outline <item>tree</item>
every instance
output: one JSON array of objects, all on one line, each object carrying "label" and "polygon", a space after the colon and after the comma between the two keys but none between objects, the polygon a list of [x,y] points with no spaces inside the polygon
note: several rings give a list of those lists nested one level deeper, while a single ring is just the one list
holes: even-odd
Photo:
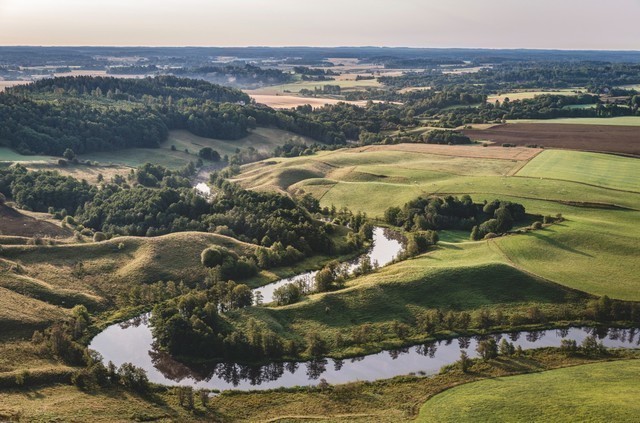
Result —
[{"label": "tree", "polygon": [[76,155],[72,149],[68,148],[64,151],[63,156],[64,158],[68,160],[73,160],[76,156]]},{"label": "tree", "polygon": [[498,355],[498,347],[496,342],[494,338],[488,338],[487,340],[483,340],[479,341],[476,350],[483,360],[487,361],[496,358]]},{"label": "tree", "polygon": [[469,368],[472,364],[472,360],[469,358],[467,353],[463,350],[460,355],[459,363],[460,369],[463,373],[467,373]]},{"label": "tree", "polygon": [[505,338],[503,338],[500,343],[499,347],[499,351],[501,355],[510,356],[514,354],[515,352],[515,348],[513,344],[508,342]]},{"label": "tree", "polygon": [[215,150],[209,147],[205,147],[201,149],[200,150],[198,154],[201,159],[208,160],[216,162],[219,162],[221,158],[220,154]]},{"label": "tree", "polygon": [[224,251],[218,247],[209,247],[202,251],[201,256],[201,262],[203,266],[211,268],[222,264],[226,255]]},{"label": "tree", "polygon": [[471,232],[470,236],[470,240],[475,241],[479,240],[481,238],[478,227],[477,225],[474,225]]},{"label": "tree", "polygon": [[335,279],[333,272],[327,267],[326,267],[317,272],[314,279],[315,283],[315,290],[318,292],[326,292],[332,289],[332,285]]}]

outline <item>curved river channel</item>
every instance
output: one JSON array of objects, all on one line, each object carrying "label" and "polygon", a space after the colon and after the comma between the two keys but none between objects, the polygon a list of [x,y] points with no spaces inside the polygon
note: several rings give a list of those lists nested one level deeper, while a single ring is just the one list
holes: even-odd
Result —
[{"label": "curved river channel", "polygon": [[[414,373],[425,374],[436,374],[443,365],[454,363],[459,359],[461,351],[466,351],[471,358],[476,357],[477,338],[464,337],[434,342],[345,360],[325,359],[303,362],[276,362],[265,365],[247,365],[235,363],[221,363],[199,366],[188,366],[155,349],[147,314],[125,322],[110,326],[93,339],[89,348],[100,353],[106,363],[111,361],[117,366],[129,362],[145,370],[151,382],[167,385],[178,385],[221,390],[235,389],[246,390],[315,385],[322,379],[332,384],[383,379]],[[640,347],[640,329],[612,329],[570,328],[570,329],[498,334],[492,336],[499,340],[504,337],[524,349],[559,346],[562,339],[572,339],[579,343],[590,334],[596,335],[606,347],[635,348]],[[403,248],[397,233],[377,226],[374,230],[373,245],[366,254],[381,267],[390,263]],[[272,293],[277,287],[301,279],[312,280],[316,272],[312,270],[253,290],[261,292],[264,303],[272,302]],[[349,270],[353,271],[358,265],[358,259],[346,263]]]}]

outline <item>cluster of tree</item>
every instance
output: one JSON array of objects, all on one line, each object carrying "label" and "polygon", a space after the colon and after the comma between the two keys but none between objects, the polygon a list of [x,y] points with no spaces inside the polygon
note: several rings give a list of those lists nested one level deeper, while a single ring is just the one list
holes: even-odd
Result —
[{"label": "cluster of tree", "polygon": [[285,144],[279,145],[275,148],[273,153],[275,157],[296,157],[310,155],[322,149],[320,145],[316,144],[309,146],[303,142],[292,140],[288,140]]},{"label": "cluster of tree", "polygon": [[[258,274],[258,267],[256,261],[253,257],[240,257],[234,252],[221,246],[211,246],[202,251],[201,256],[201,261],[204,267],[213,268],[213,273],[217,279],[231,279],[229,278],[244,279]],[[292,262],[299,261],[304,255],[298,251],[297,257],[292,258]]]},{"label": "cluster of tree", "polygon": [[311,97],[326,95],[341,95],[341,87],[338,85],[331,85],[327,84],[319,87],[314,87],[314,90],[306,89],[301,89],[299,92],[300,96]]},{"label": "cluster of tree", "polygon": [[146,187],[190,188],[191,184],[188,178],[195,173],[195,166],[191,164],[180,170],[171,170],[159,165],[149,163],[145,163],[144,165],[138,167],[135,173],[137,183]]},{"label": "cluster of tree", "polygon": [[457,131],[441,130],[430,130],[424,139],[427,144],[440,144],[449,145],[468,144],[472,142],[469,137]]},{"label": "cluster of tree", "polygon": [[62,176],[58,172],[48,171],[29,171],[21,165],[16,165],[9,168],[0,169],[0,191],[5,197],[10,198],[20,207],[29,210],[40,212],[47,212],[51,206],[56,210],[66,210],[72,213],[86,202],[91,200],[96,194],[98,190],[93,186],[87,183],[68,176]]},{"label": "cluster of tree", "polygon": [[250,103],[250,97],[246,94],[239,90],[214,84],[198,79],[179,78],[174,76],[160,76],[152,78],[136,79],[107,77],[78,76],[74,77],[65,77],[39,80],[31,84],[14,87],[10,91],[16,94],[52,94],[74,97],[88,95],[106,96],[115,100],[141,100],[147,97],[161,97],[168,100],[191,99],[208,100],[219,103],[229,102],[234,103],[239,102]]},{"label": "cluster of tree", "polygon": [[403,208],[397,207],[390,207],[385,211],[384,218],[387,223],[396,226],[400,226],[409,231],[452,229],[468,230],[476,227],[481,232],[487,229],[494,229],[493,233],[503,233],[511,229],[514,222],[520,221],[525,218],[525,208],[520,204],[496,200],[490,203],[478,204],[473,203],[471,196],[465,195],[459,198],[450,195],[443,197],[433,196],[425,198],[420,197],[405,204]]},{"label": "cluster of tree", "polygon": [[265,326],[251,319],[242,327],[232,325],[227,316],[228,312],[240,309],[251,305],[253,300],[251,290],[245,285],[238,285],[232,282],[218,282],[208,290],[188,294],[178,299],[156,305],[151,318],[152,330],[157,343],[171,354],[181,356],[210,355],[215,352],[217,359],[230,358],[255,361],[257,359],[268,357],[279,357],[291,350],[295,354],[296,348],[290,345]]},{"label": "cluster of tree", "polygon": [[461,73],[446,73],[441,69],[434,69],[423,72],[412,72],[399,76],[394,77],[384,76],[379,78],[380,82],[393,88],[418,87],[428,86],[439,89],[446,86],[463,85],[467,84],[482,85],[490,90],[525,89],[540,89],[567,88],[579,86],[593,87],[604,86],[612,87],[640,83],[640,64],[599,62],[593,61],[510,61],[483,68],[477,72]]},{"label": "cluster of tree", "polygon": [[218,84],[242,87],[257,87],[267,85],[276,85],[290,82],[294,79],[290,74],[281,70],[272,68],[255,66],[250,64],[232,63],[233,64],[215,65],[209,65],[193,67],[186,67],[175,69],[169,71],[177,76],[203,79]]},{"label": "cluster of tree", "polygon": [[340,74],[330,69],[312,68],[305,66],[294,66],[293,69],[294,73],[301,75],[312,76],[335,76]]},{"label": "cluster of tree", "polygon": [[[438,125],[445,127],[453,127],[470,124],[502,122],[509,119],[550,119],[564,117],[602,117],[625,116],[637,114],[637,105],[631,104],[627,106],[614,104],[601,104],[597,96],[585,94],[576,96],[548,95],[542,95],[529,99],[510,101],[506,99],[501,103],[485,103],[477,107],[458,108],[447,110],[440,114]],[[568,107],[575,105],[593,105],[593,107]]]},{"label": "cluster of tree", "polygon": [[0,128],[0,138],[11,148],[22,154],[40,154],[61,156],[68,147],[79,154],[93,151],[110,150],[135,147],[156,147],[168,136],[168,127],[161,117],[149,110],[141,107],[121,108],[99,108],[82,101],[35,101],[27,97],[3,93],[0,97],[0,120],[4,123]]},{"label": "cluster of tree", "polygon": [[[23,154],[37,154],[62,155],[67,148],[79,154],[88,152],[136,147],[156,147],[167,138],[169,129],[186,129],[199,136],[233,140],[241,138],[258,125],[273,126],[315,139],[326,144],[343,144],[347,136],[341,127],[344,122],[335,122],[320,115],[292,111],[276,111],[267,107],[249,104],[251,99],[242,92],[201,81],[164,76],[155,78],[137,79],[96,78],[84,77],[47,79],[0,95],[0,118],[3,122],[0,132],[0,138],[12,148]],[[111,106],[106,108],[105,101]]]},{"label": "cluster of tree", "polygon": [[112,75],[145,75],[158,73],[161,69],[157,66],[152,64],[150,65],[139,65],[117,66],[111,66],[107,68],[107,74]]}]

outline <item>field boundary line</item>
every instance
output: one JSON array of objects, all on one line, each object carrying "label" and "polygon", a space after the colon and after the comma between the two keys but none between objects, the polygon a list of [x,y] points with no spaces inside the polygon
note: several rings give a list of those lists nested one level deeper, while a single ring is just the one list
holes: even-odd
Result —
[{"label": "field boundary line", "polygon": [[[592,187],[597,188],[605,189],[613,191],[634,194],[640,194],[640,191],[634,191],[608,187],[603,186],[589,183],[585,182],[576,181],[565,179],[555,178],[541,177],[537,177],[524,175],[520,175],[514,174],[513,177],[532,179],[539,180],[541,179],[546,180],[551,180],[565,182],[575,183]],[[523,169],[521,168],[519,171]]]}]

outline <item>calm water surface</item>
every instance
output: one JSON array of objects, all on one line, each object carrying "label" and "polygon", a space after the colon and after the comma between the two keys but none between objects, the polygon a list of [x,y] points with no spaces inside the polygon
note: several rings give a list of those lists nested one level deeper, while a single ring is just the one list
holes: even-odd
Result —
[{"label": "calm water surface", "polygon": [[[443,365],[455,363],[459,358],[461,351],[466,351],[471,358],[477,357],[476,349],[478,337],[464,337],[428,343],[396,350],[391,350],[357,358],[344,360],[324,359],[306,362],[283,362],[259,366],[252,366],[235,363],[221,363],[206,367],[190,367],[178,362],[165,353],[158,352],[154,349],[152,335],[145,316],[124,323],[111,326],[94,338],[89,348],[99,352],[106,362],[111,361],[118,366],[128,361],[146,370],[150,381],[166,385],[181,385],[221,390],[234,389],[245,390],[314,385],[322,378],[331,384],[384,379],[413,373],[436,374]],[[594,333],[607,347],[624,348],[640,348],[640,329],[613,329],[571,328],[570,329],[507,333],[490,335],[500,341],[503,337],[524,349],[560,346],[561,339],[571,339],[580,343],[588,336]]]}]

